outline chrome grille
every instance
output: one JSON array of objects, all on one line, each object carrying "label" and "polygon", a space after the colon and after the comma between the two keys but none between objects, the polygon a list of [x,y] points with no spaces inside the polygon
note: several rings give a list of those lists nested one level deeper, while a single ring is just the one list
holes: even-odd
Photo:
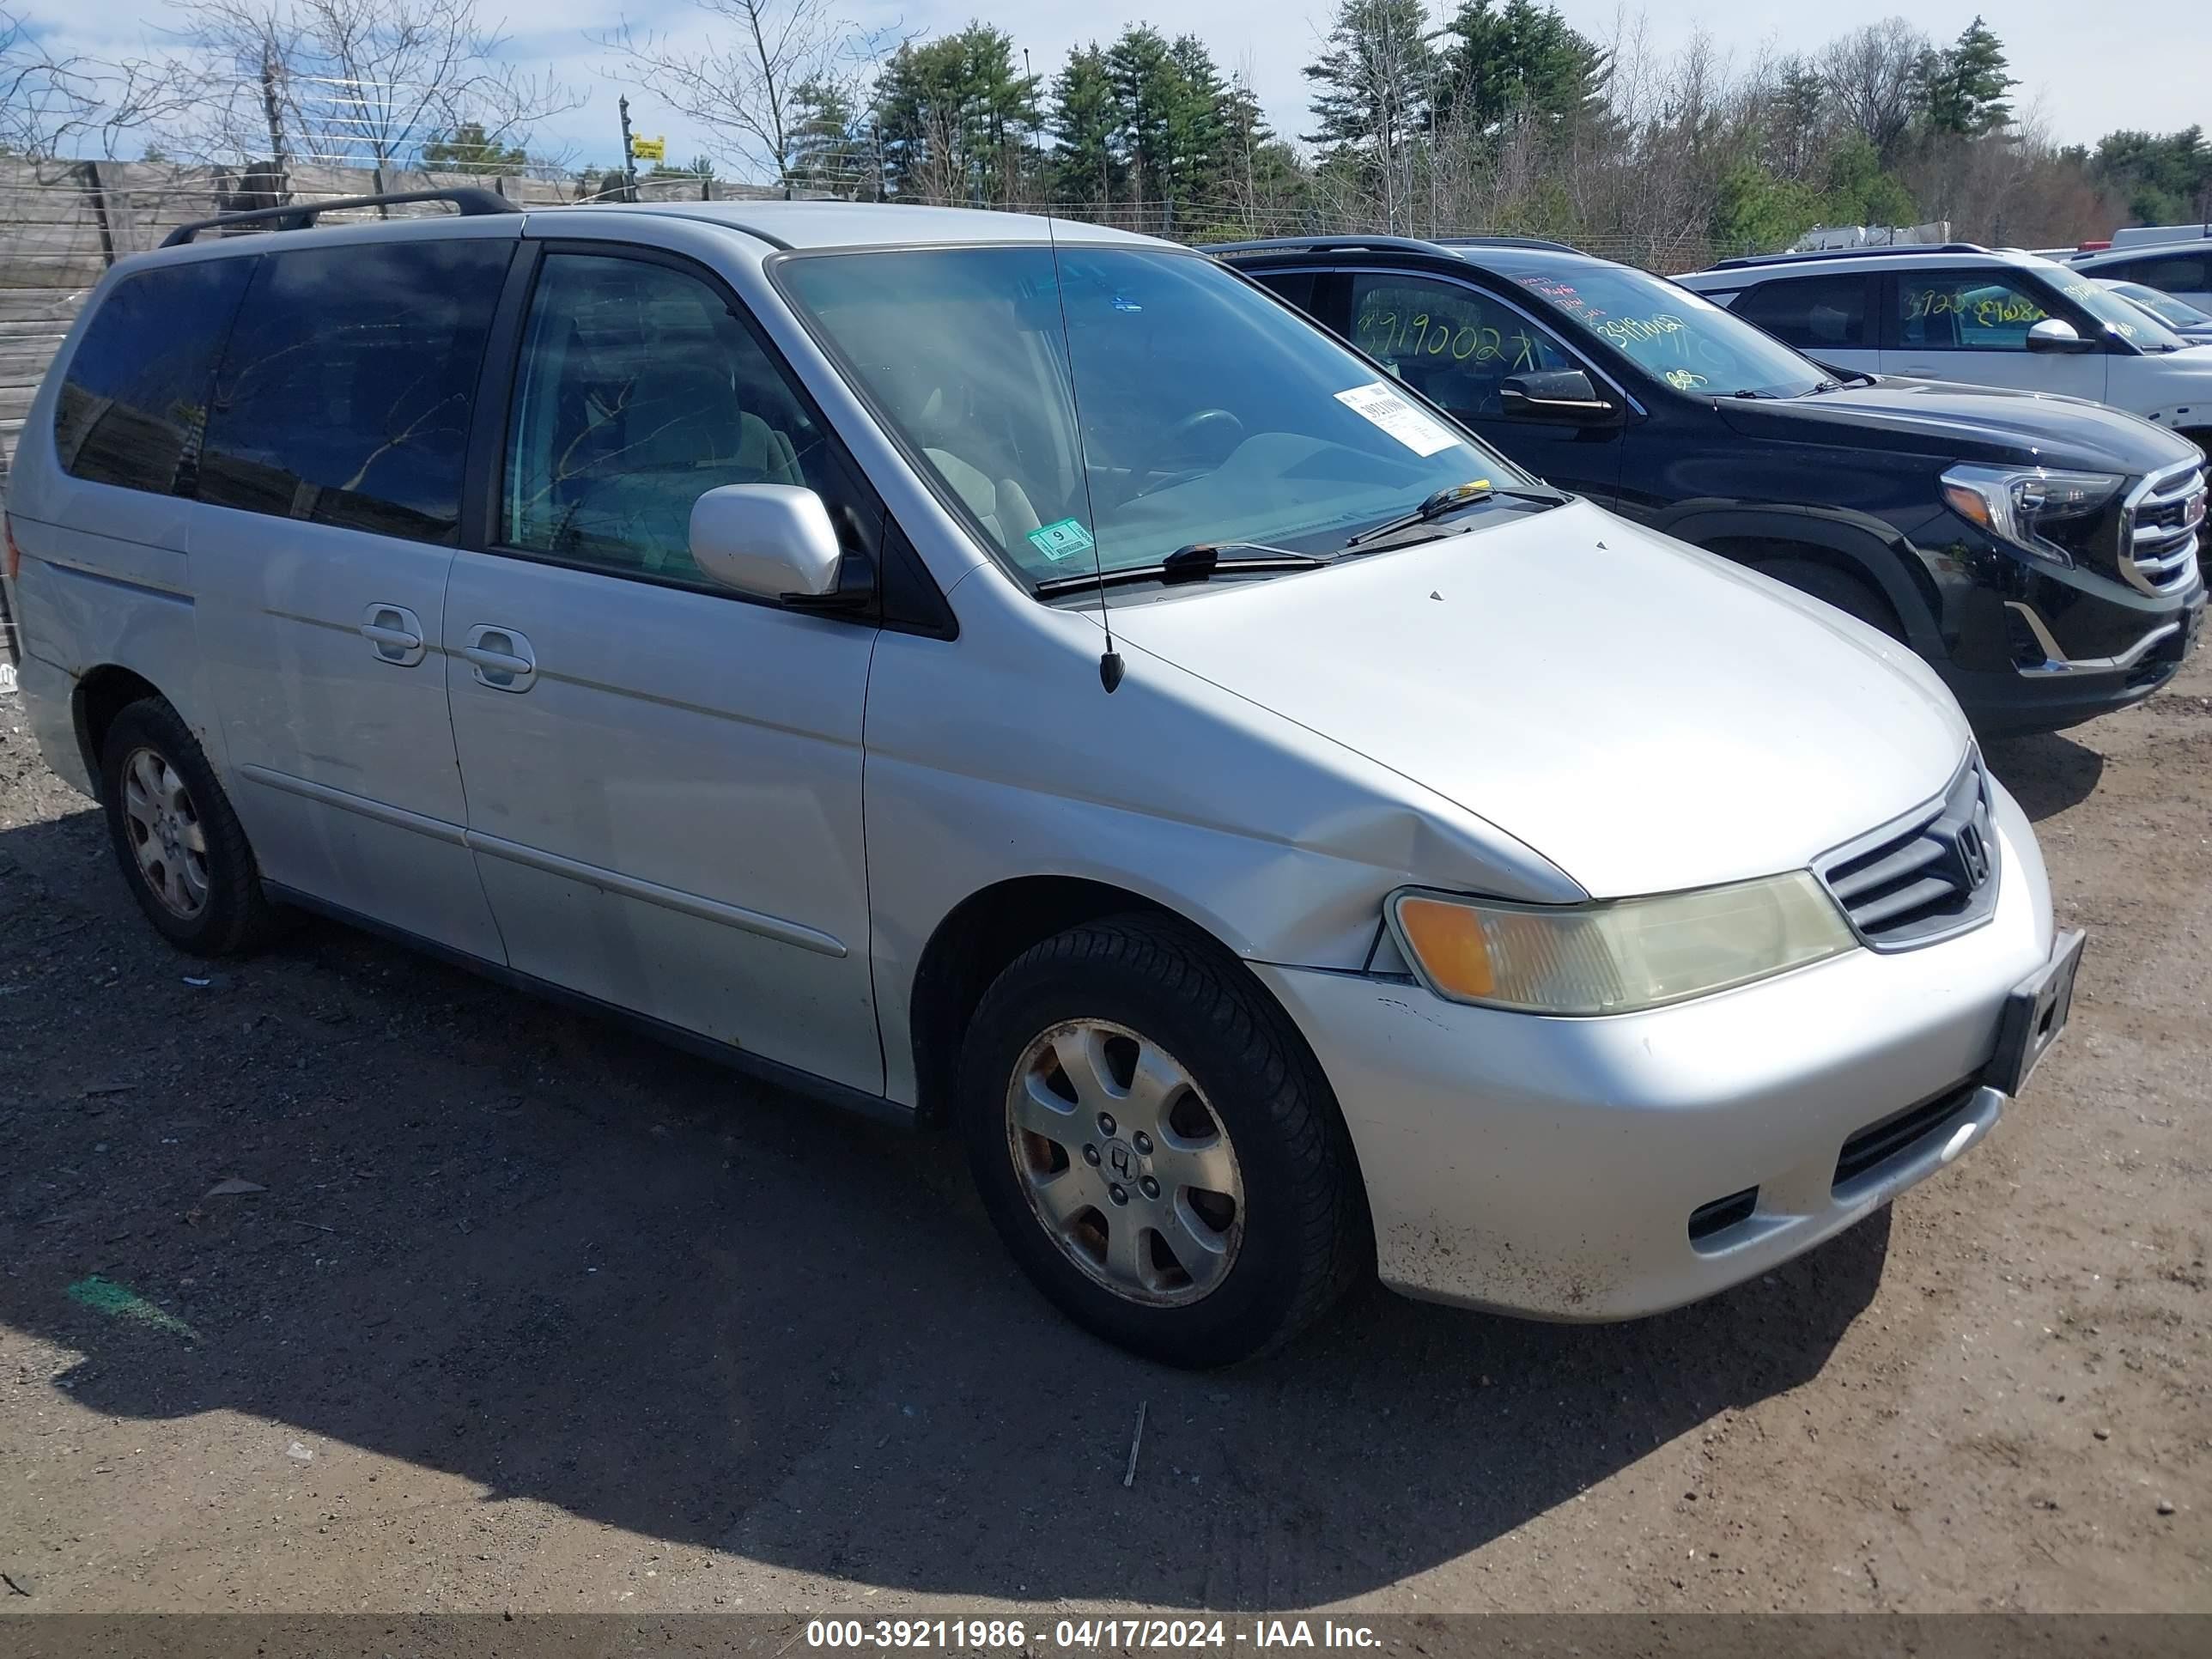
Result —
[{"label": "chrome grille", "polygon": [[1998,842],[1991,819],[1990,787],[1978,754],[1971,750],[1951,782],[1937,799],[1832,852],[1816,864],[1815,872],[1844,911],[1863,943],[1881,952],[1913,949],[1951,936],[1984,921],[1994,908],[1999,884]]},{"label": "chrome grille", "polygon": [[2197,571],[2199,532],[2205,513],[2206,483],[2201,467],[2185,465],[2146,479],[2129,497],[2124,524],[2120,569],[2131,585],[2148,593],[2163,594],[2184,590],[2194,581]]}]

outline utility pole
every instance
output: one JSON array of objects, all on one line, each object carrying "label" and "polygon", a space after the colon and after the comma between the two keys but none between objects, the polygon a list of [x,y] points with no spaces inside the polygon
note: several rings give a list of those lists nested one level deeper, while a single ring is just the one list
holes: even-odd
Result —
[{"label": "utility pole", "polygon": [[274,175],[270,185],[275,205],[283,206],[289,204],[289,161],[284,143],[276,82],[276,68],[272,52],[264,49],[259,76],[268,132],[271,148],[271,165]]},{"label": "utility pole", "polygon": [[633,150],[633,137],[627,95],[623,95],[618,101],[623,143],[623,199],[633,204],[639,200]]}]

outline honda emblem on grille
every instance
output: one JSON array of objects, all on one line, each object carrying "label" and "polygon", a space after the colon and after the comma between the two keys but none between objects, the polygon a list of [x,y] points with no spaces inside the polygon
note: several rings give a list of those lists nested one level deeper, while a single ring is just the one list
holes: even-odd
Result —
[{"label": "honda emblem on grille", "polygon": [[1977,890],[1987,882],[1990,873],[1988,850],[1976,824],[1970,822],[1960,827],[1954,842],[1969,889]]}]

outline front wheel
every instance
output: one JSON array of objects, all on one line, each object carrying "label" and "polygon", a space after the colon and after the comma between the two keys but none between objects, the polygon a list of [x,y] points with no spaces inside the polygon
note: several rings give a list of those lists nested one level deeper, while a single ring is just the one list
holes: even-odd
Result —
[{"label": "front wheel", "polygon": [[1073,1320],[1109,1340],[1158,1360],[1194,1368],[1230,1364],[1279,1345],[1326,1310],[1367,1261],[1367,1218],[1349,1139],[1325,1080],[1285,1018],[1211,943],[1164,920],[1131,915],[1079,926],[1035,947],[1008,967],[984,995],[963,1044],[957,1113],[972,1170],[991,1219],[1030,1278]]}]

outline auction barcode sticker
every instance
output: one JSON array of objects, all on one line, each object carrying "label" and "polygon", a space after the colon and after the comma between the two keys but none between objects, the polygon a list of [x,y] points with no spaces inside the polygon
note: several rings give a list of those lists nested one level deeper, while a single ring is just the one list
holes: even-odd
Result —
[{"label": "auction barcode sticker", "polygon": [[1420,456],[1428,456],[1462,441],[1454,433],[1380,381],[1334,393],[1335,398]]}]

